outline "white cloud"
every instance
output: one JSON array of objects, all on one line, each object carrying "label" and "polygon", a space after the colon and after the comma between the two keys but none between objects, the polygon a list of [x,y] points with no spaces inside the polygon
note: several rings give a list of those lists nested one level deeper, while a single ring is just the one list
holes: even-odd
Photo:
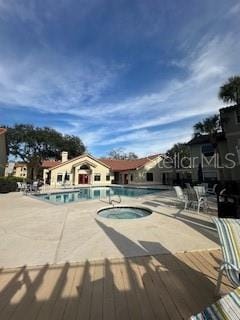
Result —
[{"label": "white cloud", "polygon": [[238,2],[233,6],[231,7],[229,11],[229,15],[238,15],[240,12],[240,3]]},{"label": "white cloud", "polygon": [[[133,130],[152,127],[181,120],[189,117],[207,114],[215,112],[222,106],[222,102],[217,99],[218,92],[220,85],[226,81],[228,77],[240,71],[240,67],[237,63],[240,52],[240,44],[231,33],[223,39],[219,37],[214,38],[207,43],[203,43],[201,49],[198,49],[187,62],[187,57],[184,62],[188,67],[189,74],[184,81],[180,82],[176,81],[171,82],[169,86],[161,92],[148,96],[140,96],[134,100],[128,101],[122,104],[122,111],[128,114],[132,112],[135,116],[141,112],[142,116],[145,113],[152,114],[152,116],[147,118],[143,116],[142,120],[138,118],[136,122],[133,118],[133,124],[122,130]],[[113,105],[112,111],[115,110]]]},{"label": "white cloud", "polygon": [[71,63],[67,60],[58,56],[58,63],[54,62],[54,56],[50,57],[46,62],[45,57],[37,56],[27,56],[24,61],[9,61],[3,58],[0,63],[0,86],[1,90],[0,103],[7,104],[14,106],[31,107],[41,111],[45,111],[53,113],[63,112],[72,114],[81,114],[83,108],[90,103],[94,103],[105,89],[109,87],[114,80],[115,75],[114,66],[107,67],[96,61],[90,61],[84,62],[82,58],[81,63],[72,60]]},{"label": "white cloud", "polygon": [[[217,111],[222,104],[217,97],[219,87],[232,75],[240,72],[239,60],[240,52],[239,34],[229,33],[215,35],[210,37],[207,33],[200,39],[195,49],[188,53],[184,59],[173,59],[171,64],[179,67],[185,71],[185,78],[179,78],[175,77],[168,81],[164,87],[148,94],[139,94],[132,98],[126,97],[114,102],[105,103],[103,98],[107,91],[113,88],[126,67],[115,63],[104,63],[98,59],[84,56],[72,57],[65,57],[47,47],[41,52],[29,52],[22,60],[7,56],[0,52],[0,103],[13,107],[18,106],[24,108],[29,107],[41,112],[47,112],[55,114],[64,113],[76,116],[76,120],[70,122],[66,133],[78,134],[89,147],[100,146],[110,147],[116,144],[125,144],[127,149],[141,154],[148,152],[162,151],[170,147],[174,142],[183,141],[191,136],[191,128],[183,131],[176,125],[176,130],[155,130],[159,126],[183,120],[195,116],[201,117]],[[30,5],[26,8],[11,1],[6,6],[6,2],[0,0],[0,16],[18,14],[21,20],[36,20],[38,30],[41,34],[41,24],[34,7]],[[228,11],[232,14],[237,14],[240,9],[239,2]]]},{"label": "white cloud", "polygon": [[171,148],[174,143],[179,142],[186,142],[190,140],[192,133],[191,128],[186,129],[181,131],[178,127],[174,129],[159,130],[154,132],[148,131],[141,131],[136,134],[136,139],[131,139],[124,144],[126,152],[134,152],[140,156],[146,156],[152,154],[163,153],[167,150]]},{"label": "white cloud", "polygon": [[[190,138],[192,129],[184,130],[176,126],[175,135],[171,134],[170,130],[166,130],[164,138],[163,132],[157,130],[157,134],[143,129],[154,127],[188,118],[194,116],[198,116],[203,117],[218,110],[222,105],[217,96],[220,85],[227,80],[228,77],[240,71],[239,67],[236,63],[238,54],[240,54],[240,47],[239,43],[235,43],[235,39],[233,35],[229,35],[223,39],[217,37],[204,44],[191,58],[188,62],[189,76],[182,82],[175,81],[171,82],[167,88],[160,92],[150,95],[140,96],[134,99],[128,100],[120,105],[110,107],[110,113],[121,112],[128,115],[133,113],[131,124],[118,129],[119,135],[117,138],[107,140],[101,144],[107,145],[123,143],[129,151],[133,151],[142,155],[146,154],[146,152],[153,153],[157,151],[161,152],[169,148],[173,143],[186,141]],[[121,132],[126,132],[132,130],[132,134],[125,134],[121,135]],[[146,112],[151,115],[146,118]],[[234,47],[235,51],[230,49]],[[142,118],[138,116],[142,114]]]}]

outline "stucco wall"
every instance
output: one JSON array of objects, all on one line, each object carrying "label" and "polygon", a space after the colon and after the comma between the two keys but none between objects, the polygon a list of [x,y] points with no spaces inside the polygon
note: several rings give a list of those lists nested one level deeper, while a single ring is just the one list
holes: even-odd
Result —
[{"label": "stucco wall", "polygon": [[227,150],[228,152],[233,154],[234,155],[230,157],[236,162],[236,164],[233,169],[227,170],[228,178],[230,178],[233,180],[240,180],[240,154],[238,154],[238,150],[240,150],[240,124],[237,120],[236,112],[236,108],[234,108],[234,109],[223,112],[221,112],[221,116],[224,130],[227,141]]},{"label": "stucco wall", "polygon": [[[70,175],[70,180],[65,184],[69,184],[78,185],[78,177],[79,173],[85,174],[89,173],[90,175],[90,179],[89,184],[94,185],[106,185],[111,184],[111,182],[114,178],[114,177],[110,172],[109,168],[106,167],[97,161],[93,160],[95,159],[85,156],[78,159],[69,162],[51,170],[51,186],[57,186],[55,187],[62,185],[62,182],[57,182],[57,176],[61,174],[62,174],[64,177],[66,173]],[[90,169],[90,173],[86,170],[82,170],[79,168],[83,165],[89,165]],[[94,176],[98,174],[102,177],[100,181],[94,181]],[[108,175],[110,176],[110,180],[105,179]]]},{"label": "stucco wall", "polygon": [[[150,161],[143,167],[137,170],[135,170],[129,171],[128,176],[128,183],[134,185],[140,184],[151,185],[162,184],[162,179],[161,168],[160,164],[162,160],[161,158],[157,158],[155,159]],[[153,175],[153,181],[147,181],[147,173],[152,173]],[[132,180],[131,178],[132,175]]]},{"label": "stucco wall", "polygon": [[[190,149],[190,153],[192,164],[192,180],[194,181],[198,181],[198,168],[200,163],[201,165],[202,153],[202,144],[197,144],[195,145],[191,145]],[[214,162],[207,164],[207,162],[204,162],[203,165],[202,169],[203,175],[204,177],[211,174],[216,175],[216,176],[219,180],[219,171],[216,167]],[[208,157],[208,161],[210,161],[210,157]]]},{"label": "stucco wall", "polygon": [[13,174],[15,177],[27,178],[27,166],[18,166],[14,168],[16,169],[15,170]]}]

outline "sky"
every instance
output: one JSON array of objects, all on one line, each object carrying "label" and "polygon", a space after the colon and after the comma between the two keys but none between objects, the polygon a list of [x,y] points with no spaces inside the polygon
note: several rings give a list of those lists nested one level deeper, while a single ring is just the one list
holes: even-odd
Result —
[{"label": "sky", "polygon": [[240,74],[240,1],[232,0],[102,0],[0,0],[0,125],[12,125],[16,123],[29,123],[39,126],[50,126],[63,133],[79,136],[89,152],[96,156],[104,156],[114,149],[123,148],[125,152],[134,152],[140,156],[164,152],[175,143],[189,141],[193,132],[192,128],[195,123],[216,112],[224,105],[218,98],[219,87],[231,76]]}]

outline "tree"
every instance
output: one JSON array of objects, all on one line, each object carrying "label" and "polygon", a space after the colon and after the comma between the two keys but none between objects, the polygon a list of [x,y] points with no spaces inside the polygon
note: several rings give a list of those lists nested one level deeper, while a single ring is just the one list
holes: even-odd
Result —
[{"label": "tree", "polygon": [[109,152],[108,156],[110,159],[125,160],[133,160],[138,158],[138,156],[133,152],[125,153],[123,149],[121,148],[117,149],[113,149],[113,150]]},{"label": "tree", "polygon": [[234,77],[230,77],[226,83],[222,86],[221,86],[219,91],[219,95],[218,95],[220,99],[227,103],[236,103],[238,106],[240,103],[240,76],[232,76]]},{"label": "tree", "polygon": [[[206,118],[201,122],[196,123],[193,128],[194,128],[194,131],[195,135],[199,135],[206,134],[209,136],[209,141],[214,149],[216,154],[219,154],[218,149],[218,142],[217,144],[218,139],[218,135],[222,130],[219,115],[216,114],[212,116],[207,118]],[[200,162],[198,169],[198,180],[199,182],[203,182],[203,177],[202,166]]]},{"label": "tree", "polygon": [[85,147],[81,140],[77,136],[63,135],[54,129],[47,127],[42,128],[27,124],[17,124],[12,127],[7,127],[7,133],[8,153],[13,156],[22,160],[22,161],[27,163],[29,170],[30,174],[30,178],[35,179],[39,171],[42,161],[49,158],[53,157],[57,159],[61,159],[60,158],[61,151],[67,151],[69,154],[69,158],[72,158],[81,154],[85,151]]},{"label": "tree", "polygon": [[190,164],[189,160],[190,158],[190,152],[189,147],[187,144],[183,143],[176,143],[178,144],[174,144],[172,148],[167,151],[166,154],[173,162],[175,168],[180,168],[183,166],[189,166]]},{"label": "tree", "polygon": [[127,155],[127,159],[131,160],[138,159],[138,156],[133,152],[129,152]]},{"label": "tree", "polygon": [[203,121],[196,123],[193,128],[194,128],[194,131],[195,135],[207,134],[211,136],[213,136],[217,134],[217,133],[221,131],[221,127],[220,122],[219,115],[216,114],[212,116],[204,119],[203,120]]}]

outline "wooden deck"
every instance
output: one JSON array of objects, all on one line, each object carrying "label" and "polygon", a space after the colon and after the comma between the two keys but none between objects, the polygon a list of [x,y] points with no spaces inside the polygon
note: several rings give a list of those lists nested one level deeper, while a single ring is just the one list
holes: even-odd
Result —
[{"label": "wooden deck", "polygon": [[[74,319],[91,320],[124,320],[185,319],[199,311],[216,300],[214,295],[217,273],[217,268],[222,257],[219,250],[190,253],[172,254],[91,262],[87,262],[80,264],[68,264],[57,266],[46,265],[42,267],[34,268],[25,267],[12,270],[1,270],[0,277],[0,320],[70,320]],[[223,281],[222,292],[226,293],[231,290],[231,286],[225,277]]]}]

